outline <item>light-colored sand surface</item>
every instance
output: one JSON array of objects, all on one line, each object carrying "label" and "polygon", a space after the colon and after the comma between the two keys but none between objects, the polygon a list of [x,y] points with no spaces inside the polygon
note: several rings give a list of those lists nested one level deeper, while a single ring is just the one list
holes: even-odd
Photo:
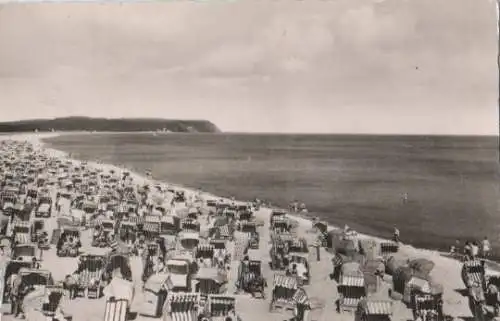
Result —
[{"label": "light-colored sand surface", "polygon": [[[466,319],[472,316],[467,303],[467,299],[455,290],[464,288],[460,275],[461,266],[459,262],[442,256],[438,252],[416,249],[410,246],[402,246],[398,255],[413,258],[426,258],[432,260],[435,264],[432,274],[433,279],[441,283],[444,287],[444,313],[454,318]],[[321,262],[316,260],[315,254],[311,251],[309,260],[311,269],[311,284],[305,287],[312,303],[311,320],[323,321],[330,320],[354,320],[354,315],[346,313],[336,314],[334,301],[338,298],[335,281],[330,280],[329,274],[333,271],[331,260],[333,256],[324,249],[321,249]],[[270,246],[269,217],[271,210],[263,208],[255,213],[256,218],[265,222],[264,226],[259,228],[260,238],[260,246],[258,251],[262,264],[263,273],[268,282],[266,299],[255,299],[248,295],[242,294],[235,295],[237,299],[237,312],[244,321],[269,321],[284,320],[292,317],[292,313],[288,311],[269,313],[269,305],[271,296],[273,271],[269,267],[270,256],[269,252]],[[78,298],[67,303],[63,310],[73,315],[73,321],[102,321],[104,313],[104,298],[97,300]],[[65,275],[73,272],[77,265],[77,259],[56,257],[54,248],[44,253],[43,268],[51,271],[55,280],[61,280]],[[316,234],[312,232],[312,224],[310,220],[294,217],[300,223],[297,229],[298,235],[307,238],[310,245],[315,240]],[[394,300],[394,314],[392,319],[401,321],[412,319],[411,311],[400,302]],[[43,320],[42,315],[33,308],[37,298],[27,298],[26,303],[28,320]],[[40,135],[27,134],[29,135],[17,135],[12,137],[19,140],[27,140],[41,148],[39,137],[46,137],[54,134]],[[230,275],[232,276],[228,284],[229,294],[233,293],[238,262],[233,261]],[[140,275],[141,263],[138,259],[133,259],[133,275]],[[90,231],[84,231],[82,238],[85,248],[90,248]],[[59,157],[65,157],[64,153],[52,150],[45,151]],[[55,228],[55,217],[49,220],[49,229]],[[138,182],[144,182],[145,178],[135,174],[134,179]],[[138,316],[136,320],[151,320],[152,318]],[[10,315],[4,315],[3,320],[14,320]],[[108,169],[114,167],[110,165],[99,165]],[[135,299],[140,301],[140,295]],[[382,287],[387,289],[389,284]]]}]

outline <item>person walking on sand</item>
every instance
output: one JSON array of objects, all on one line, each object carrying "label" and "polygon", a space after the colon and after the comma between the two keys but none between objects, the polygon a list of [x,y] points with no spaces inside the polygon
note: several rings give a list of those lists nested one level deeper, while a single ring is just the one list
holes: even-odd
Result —
[{"label": "person walking on sand", "polygon": [[18,275],[13,282],[13,286],[11,290],[11,298],[12,306],[11,311],[15,318],[20,317],[18,318],[25,319],[23,307],[23,302],[25,297],[29,291],[29,285]]},{"label": "person walking on sand", "polygon": [[[460,254],[460,241],[458,240],[456,240],[454,245],[452,246],[450,250],[450,254],[454,257],[455,257]],[[451,249],[455,250],[452,253]]]},{"label": "person walking on sand", "polygon": [[471,258],[472,254],[471,242],[467,240],[465,243],[464,248],[464,252],[465,260],[469,260]]},{"label": "person walking on sand", "polygon": [[400,232],[398,228],[394,225],[393,236],[394,243],[395,242],[400,243]]},{"label": "person walking on sand", "polygon": [[490,256],[491,246],[491,245],[487,237],[484,237],[483,241],[482,242],[482,254],[483,258],[488,258]]},{"label": "person walking on sand", "polygon": [[7,287],[11,304],[11,314],[15,317],[17,317],[18,311],[17,293],[18,291],[17,287],[19,287],[20,286],[21,278],[17,273],[14,273],[8,278],[7,283]]},{"label": "person walking on sand", "polygon": [[478,243],[479,242],[475,241],[471,243],[471,253],[472,259],[476,259],[479,255],[479,248]]}]

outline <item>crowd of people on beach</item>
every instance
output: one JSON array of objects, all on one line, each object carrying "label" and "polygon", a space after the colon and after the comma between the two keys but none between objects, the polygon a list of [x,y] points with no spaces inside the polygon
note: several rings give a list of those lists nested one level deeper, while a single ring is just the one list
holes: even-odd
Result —
[{"label": "crowd of people on beach", "polygon": [[[435,263],[421,258],[397,259],[403,245],[399,229],[394,225],[391,240],[375,240],[359,234],[346,224],[343,229],[332,228],[318,218],[306,219],[307,211],[306,205],[294,200],[288,210],[278,209],[263,201],[239,202],[232,197],[222,198],[134,176],[129,171],[50,156],[47,152],[26,142],[2,142],[0,146],[0,208],[4,217],[0,247],[7,259],[8,273],[5,282],[6,302],[11,303],[11,316],[22,318],[40,309],[51,321],[65,321],[68,311],[87,300],[104,298],[107,310],[119,309],[119,301],[124,299],[126,315],[134,309],[142,318],[164,316],[165,320],[242,321],[242,313],[236,307],[235,300],[270,300],[270,312],[278,309],[293,310],[293,321],[309,321],[312,312],[322,308],[324,316],[337,310],[340,320],[352,320],[343,312],[350,311],[368,321],[374,304],[379,314],[391,317],[395,305],[411,310],[416,321],[443,321],[443,288],[430,275]],[[491,245],[485,237],[483,242],[467,242],[462,250],[458,241],[451,253],[464,253],[468,261],[491,256]],[[26,299],[41,287],[45,287],[43,307],[31,308]],[[314,275],[326,270],[324,264],[334,271],[329,275],[333,286],[325,286],[325,275]],[[56,299],[55,288],[60,289],[69,300],[65,307]],[[15,254],[23,247],[35,246],[39,250],[37,256],[30,252]],[[27,273],[50,274],[46,280],[29,278]],[[143,302],[163,302],[164,308],[156,310]],[[103,321],[128,321],[127,316],[121,319],[107,316]],[[43,204],[49,204],[48,217],[39,210]],[[45,227],[36,231],[31,228],[43,220]],[[262,321],[277,319],[267,311]],[[62,262],[75,266],[77,270],[68,270]],[[95,320],[74,315],[75,320]],[[329,301],[337,303],[335,308],[327,306]],[[251,308],[245,313],[252,319]]]},{"label": "crowd of people on beach", "polygon": [[461,257],[466,260],[472,260],[478,258],[486,259],[490,259],[492,250],[490,240],[485,236],[481,242],[477,241],[466,240],[462,247],[460,240],[456,240],[454,245],[451,246],[449,252],[451,256],[456,257]]}]

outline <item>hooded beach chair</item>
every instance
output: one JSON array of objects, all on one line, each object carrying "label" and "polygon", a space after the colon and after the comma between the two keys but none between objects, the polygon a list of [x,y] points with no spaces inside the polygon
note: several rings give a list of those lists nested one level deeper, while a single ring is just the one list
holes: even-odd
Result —
[{"label": "hooded beach chair", "polygon": [[180,292],[176,293],[170,292],[167,298],[166,309],[164,316],[164,321],[195,321],[198,319],[200,298],[199,294],[187,293]]},{"label": "hooded beach chair", "polygon": [[196,258],[211,259],[213,259],[214,255],[215,248],[214,247],[212,244],[198,244],[197,248],[196,249],[196,255],[195,253]]},{"label": "hooded beach chair", "polygon": [[270,306],[270,312],[273,312],[276,308],[289,309],[293,308],[294,304],[293,297],[298,287],[297,279],[295,277],[278,274],[274,275],[273,283],[272,298]]},{"label": "hooded beach chair", "polygon": [[116,300],[111,299],[106,301],[104,316],[103,321],[129,321],[128,314],[128,301],[124,299],[120,299]]},{"label": "hooded beach chair", "polygon": [[210,318],[215,318],[224,320],[224,317],[228,316],[235,311],[236,305],[236,301],[235,297],[231,296],[223,295],[209,295],[207,303],[207,313]]}]

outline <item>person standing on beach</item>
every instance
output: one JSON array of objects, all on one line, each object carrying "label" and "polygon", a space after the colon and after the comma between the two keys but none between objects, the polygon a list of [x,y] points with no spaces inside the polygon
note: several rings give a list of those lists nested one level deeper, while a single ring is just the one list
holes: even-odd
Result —
[{"label": "person standing on beach", "polygon": [[400,232],[398,228],[394,225],[393,238],[394,242],[395,242],[399,243],[400,241]]},{"label": "person standing on beach", "polygon": [[476,259],[478,257],[479,253],[479,248],[478,243],[479,242],[475,241],[471,243],[471,253],[472,259]]},{"label": "person standing on beach", "polygon": [[472,255],[472,250],[471,246],[470,241],[466,241],[464,247],[464,252],[465,260],[469,260]]},{"label": "person standing on beach", "polygon": [[461,241],[457,240],[456,239],[454,247],[453,245],[452,248],[453,249],[455,250],[451,253],[449,254],[455,255],[453,256],[459,255],[460,251],[460,242]]},{"label": "person standing on beach", "polygon": [[491,246],[491,245],[487,237],[484,237],[483,241],[482,242],[482,254],[483,258],[488,258],[490,256]]}]

